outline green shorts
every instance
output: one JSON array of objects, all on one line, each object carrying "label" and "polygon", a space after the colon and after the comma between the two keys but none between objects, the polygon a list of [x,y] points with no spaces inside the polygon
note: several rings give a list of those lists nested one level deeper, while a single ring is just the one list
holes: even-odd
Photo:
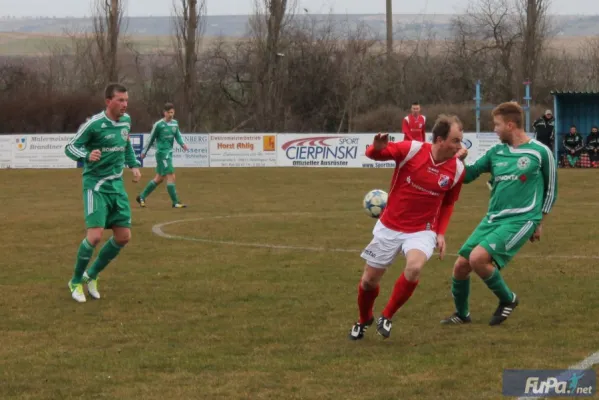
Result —
[{"label": "green shorts", "polygon": [[535,231],[539,223],[534,221],[511,221],[489,222],[485,217],[462,246],[458,253],[461,256],[468,259],[473,249],[479,245],[487,250],[497,268],[501,269],[513,258],[522,247],[531,237]]},{"label": "green shorts", "polygon": [[129,228],[131,227],[131,210],[127,192],[117,193],[107,193],[97,192],[89,189],[83,191],[84,209],[84,213],[86,228],[101,228],[108,229],[114,226]]},{"label": "green shorts", "polygon": [[163,176],[174,173],[174,168],[172,158],[172,154],[164,154],[156,153],[156,171],[158,175]]}]

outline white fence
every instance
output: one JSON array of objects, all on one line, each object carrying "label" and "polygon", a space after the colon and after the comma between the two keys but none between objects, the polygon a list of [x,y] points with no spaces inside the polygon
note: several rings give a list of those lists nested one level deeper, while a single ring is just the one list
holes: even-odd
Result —
[{"label": "white fence", "polygon": [[[276,134],[248,133],[244,134],[232,133],[198,134],[191,133],[182,135],[189,148],[186,153],[175,142],[174,157],[174,167],[313,167],[380,168],[395,167],[394,162],[375,162],[365,157],[365,150],[372,141],[374,133],[328,134],[310,134],[294,133]],[[64,147],[75,134],[13,134],[0,136],[0,168],[77,168],[77,163],[65,156]],[[464,133],[463,145],[470,150],[467,162],[473,162],[499,141],[495,133]],[[149,138],[149,134],[131,134],[132,144],[138,156]],[[154,151],[152,148],[143,162],[144,167],[155,167]],[[398,141],[403,139],[403,134],[391,134],[391,140]],[[427,141],[431,141],[433,134],[428,134]]]}]

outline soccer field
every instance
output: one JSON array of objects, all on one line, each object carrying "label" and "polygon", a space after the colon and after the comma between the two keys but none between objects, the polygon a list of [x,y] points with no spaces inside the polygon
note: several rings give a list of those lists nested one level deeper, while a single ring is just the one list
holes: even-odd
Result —
[{"label": "soccer field", "polygon": [[[188,209],[172,210],[164,185],[149,196],[147,209],[140,209],[133,199],[154,172],[146,167],[141,184],[132,184],[130,171],[125,172],[133,213],[133,233],[131,242],[99,278],[102,300],[79,304],[72,300],[68,288],[78,244],[84,236],[80,170],[0,170],[0,196],[2,228],[0,283],[0,399],[62,399],[77,398],[124,399],[501,399],[502,369],[561,369],[576,363],[598,350],[599,260],[597,209],[597,170],[559,170],[558,201],[545,226],[541,243],[528,244],[503,273],[507,283],[520,297],[520,306],[502,326],[490,327],[488,321],[498,301],[478,278],[473,279],[470,305],[474,324],[463,326],[440,326],[440,319],[454,312],[450,285],[454,254],[485,213],[489,195],[484,178],[464,187],[447,234],[450,256],[441,262],[436,256],[427,264],[413,298],[396,314],[390,339],[383,341],[371,328],[363,341],[351,342],[346,337],[357,316],[356,291],[363,264],[359,251],[369,242],[374,221],[361,211],[362,196],[372,188],[388,189],[391,169],[177,169],[177,190]],[[402,258],[385,275],[374,314],[379,315],[403,266]]]}]

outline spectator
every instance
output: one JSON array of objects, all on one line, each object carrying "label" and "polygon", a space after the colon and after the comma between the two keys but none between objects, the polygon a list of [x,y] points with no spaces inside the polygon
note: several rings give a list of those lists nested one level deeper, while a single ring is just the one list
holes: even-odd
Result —
[{"label": "spectator", "polygon": [[566,153],[565,155],[564,166],[568,166],[573,167],[577,166],[580,156],[584,147],[583,140],[582,136],[578,133],[575,125],[570,126],[570,132],[564,138],[563,143]]},{"label": "spectator", "polygon": [[551,110],[547,109],[544,115],[538,119],[533,123],[533,128],[536,134],[536,140],[537,140],[547,146],[553,151],[554,143],[554,132],[555,120]]},{"label": "spectator", "polygon": [[426,142],[425,126],[426,122],[426,117],[420,114],[421,108],[419,102],[413,102],[411,108],[411,113],[404,118],[402,126],[402,130],[404,134],[404,141],[415,141]]},{"label": "spectator", "polygon": [[586,147],[592,167],[596,168],[599,167],[599,130],[597,126],[593,126],[590,134],[587,138],[587,143]]}]

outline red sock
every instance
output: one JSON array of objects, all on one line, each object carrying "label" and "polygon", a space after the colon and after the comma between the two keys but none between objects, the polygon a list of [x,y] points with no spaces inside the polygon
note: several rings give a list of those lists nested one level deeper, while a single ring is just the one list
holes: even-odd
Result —
[{"label": "red sock", "polygon": [[393,291],[391,296],[385,308],[382,313],[383,316],[388,319],[392,319],[393,316],[402,305],[410,298],[418,284],[418,280],[413,282],[409,281],[405,278],[404,273],[402,273],[395,283]]},{"label": "red sock", "polygon": [[368,321],[373,318],[373,308],[375,300],[379,293],[379,288],[378,284],[374,290],[368,291],[364,290],[360,282],[358,289],[358,304],[360,316],[359,319],[359,323],[364,323]]}]

